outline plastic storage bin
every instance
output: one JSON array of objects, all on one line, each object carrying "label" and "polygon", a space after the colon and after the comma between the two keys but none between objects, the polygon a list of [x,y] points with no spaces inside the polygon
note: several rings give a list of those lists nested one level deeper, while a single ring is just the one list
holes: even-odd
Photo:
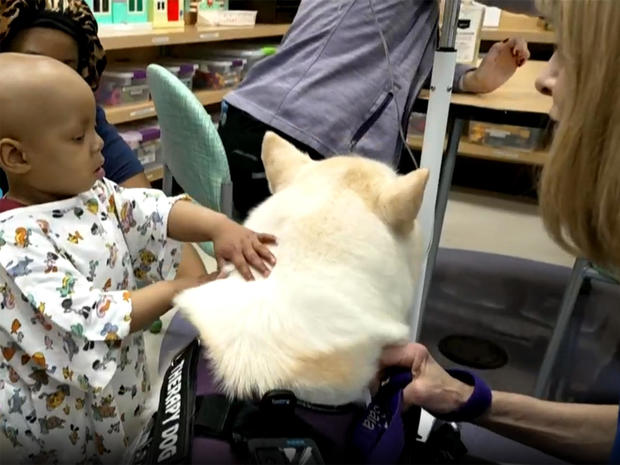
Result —
[{"label": "plastic storage bin", "polygon": [[180,68],[178,76],[181,81],[191,90],[193,86],[193,80],[196,72],[198,68],[198,65],[193,63],[183,63],[185,64],[180,64]]},{"label": "plastic storage bin", "polygon": [[179,75],[180,70],[180,66],[176,64],[163,64],[161,65],[173,74],[178,77]]},{"label": "plastic storage bin", "polygon": [[425,130],[426,118],[426,114],[416,112],[412,112],[409,119],[408,126],[408,135],[423,135]]},{"label": "plastic storage bin", "polygon": [[149,126],[141,127],[133,125],[127,130],[119,132],[124,141],[130,146],[145,169],[149,169],[162,163],[162,151],[160,139],[161,133],[159,126]]},{"label": "plastic storage bin", "polygon": [[190,61],[185,61],[175,60],[173,61],[168,61],[161,63],[161,65],[177,76],[190,90],[192,90],[194,77],[196,72],[198,68],[198,64]]},{"label": "plastic storage bin", "polygon": [[147,169],[162,162],[162,151],[160,138],[161,134],[160,128],[157,126],[155,127],[142,128],[137,131],[141,133],[142,138],[141,142],[136,152],[138,158],[144,167]]},{"label": "plastic storage bin", "polygon": [[237,85],[241,79],[243,63],[241,60],[201,60],[197,71],[194,78],[194,87],[201,89],[221,89]]},{"label": "plastic storage bin", "polygon": [[534,128],[521,126],[503,125],[483,122],[471,121],[469,125],[468,137],[471,142],[496,147],[501,147],[512,148],[525,151],[533,151],[541,148],[544,143],[545,130],[541,128]]},{"label": "plastic storage bin", "polygon": [[300,0],[229,0],[229,9],[252,10],[256,9],[258,11],[257,20],[258,23],[290,23],[292,22],[299,7]]},{"label": "plastic storage bin", "polygon": [[96,93],[96,99],[99,104],[111,106],[122,104],[148,101],[149,97],[149,90],[146,81],[146,69],[129,69],[123,70],[112,69],[102,74],[100,85]]},{"label": "plastic storage bin", "polygon": [[253,26],[256,24],[257,10],[199,10],[198,13],[197,22],[198,26]]},{"label": "plastic storage bin", "polygon": [[198,11],[220,10],[221,9],[228,10],[228,0],[211,0],[207,1],[201,0],[184,0],[185,13],[184,15],[185,25],[191,25],[196,24]]},{"label": "plastic storage bin", "polygon": [[128,130],[124,131],[119,131],[119,134],[121,137],[134,152],[136,152],[142,140],[142,135],[139,131],[135,130]]},{"label": "plastic storage bin", "polygon": [[218,128],[221,117],[221,113],[219,111],[211,114],[211,119],[216,128]]},{"label": "plastic storage bin", "polygon": [[242,60],[243,65],[241,72],[241,78],[243,79],[249,70],[258,62],[268,56],[276,53],[278,47],[269,45],[260,45],[260,46],[245,44],[240,45],[234,45],[224,48],[212,49],[206,52],[206,56],[215,60]]}]

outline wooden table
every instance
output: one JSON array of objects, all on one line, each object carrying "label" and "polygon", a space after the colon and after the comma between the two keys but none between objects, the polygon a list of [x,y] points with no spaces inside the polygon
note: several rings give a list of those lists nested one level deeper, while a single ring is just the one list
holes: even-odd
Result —
[{"label": "wooden table", "polygon": [[[542,116],[546,116],[552,105],[551,97],[540,94],[535,87],[535,80],[544,69],[547,63],[542,61],[528,61],[502,86],[494,92],[487,94],[452,94],[451,109],[457,111],[459,115],[467,116],[468,113],[479,113],[487,116],[492,113],[496,115],[496,111],[516,117],[523,117],[519,113],[534,116],[534,120]],[[428,99],[428,91],[423,89],[418,99],[417,108],[425,107]]]},{"label": "wooden table", "polygon": [[[533,83],[545,66],[545,62],[528,62],[503,86],[493,93],[480,95],[468,94],[452,94],[452,110],[460,115],[465,119],[478,119],[494,121],[500,118],[511,124],[521,124],[537,127],[545,125],[547,120],[546,115],[552,103],[550,97],[539,94],[535,89]],[[470,142],[465,138],[461,138],[458,153],[467,156],[478,158],[536,165],[543,165],[549,155],[546,150],[538,150],[528,151],[509,148],[487,146]],[[409,135],[408,143],[412,148],[421,149],[423,140],[422,135]],[[428,91],[422,91],[417,107],[425,106],[428,98]],[[489,116],[491,111],[496,113],[494,119]]]},{"label": "wooden table", "polygon": [[548,44],[552,44],[556,41],[554,32],[544,28],[541,22],[538,18],[520,14],[514,14],[502,10],[499,27],[495,28],[483,27],[482,32],[482,40],[493,41],[491,42],[501,41],[510,37],[521,37],[529,43]]},{"label": "wooden table", "polygon": [[541,61],[529,61],[516,71],[513,77],[497,90],[488,94],[454,94],[452,100],[453,105],[514,112],[516,111],[530,113],[547,114],[552,104],[552,98],[539,93],[534,86],[537,78],[545,69],[548,63]]}]

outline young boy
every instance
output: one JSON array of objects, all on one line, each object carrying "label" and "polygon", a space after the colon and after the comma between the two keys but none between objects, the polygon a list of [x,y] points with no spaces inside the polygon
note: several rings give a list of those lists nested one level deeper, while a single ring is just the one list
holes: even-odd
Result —
[{"label": "young boy", "polygon": [[[266,275],[276,260],[264,244],[275,242],[273,236],[255,233],[231,221],[222,215],[179,198],[167,198],[161,191],[144,189],[123,189],[104,178],[101,140],[95,131],[95,104],[92,91],[81,77],[69,67],[51,58],[5,53],[0,55],[0,166],[8,176],[9,192],[0,202],[0,430],[12,447],[2,449],[2,463],[102,463],[116,463],[141,425],[145,394],[149,390],[142,330],[171,307],[172,296],[184,289],[201,284],[207,279],[162,280],[176,264],[180,254],[178,241],[213,241],[218,261],[230,260],[247,279],[253,279],[249,266]],[[157,282],[138,289],[138,283]]]}]

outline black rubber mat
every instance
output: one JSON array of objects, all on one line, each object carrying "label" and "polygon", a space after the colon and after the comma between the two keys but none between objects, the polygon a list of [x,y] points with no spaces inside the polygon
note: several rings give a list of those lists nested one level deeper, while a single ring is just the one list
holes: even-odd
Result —
[{"label": "black rubber mat", "polygon": [[455,334],[445,337],[439,341],[438,346],[439,351],[448,359],[458,364],[478,369],[495,369],[503,367],[508,361],[508,356],[506,351],[498,345],[489,340],[473,336]]}]

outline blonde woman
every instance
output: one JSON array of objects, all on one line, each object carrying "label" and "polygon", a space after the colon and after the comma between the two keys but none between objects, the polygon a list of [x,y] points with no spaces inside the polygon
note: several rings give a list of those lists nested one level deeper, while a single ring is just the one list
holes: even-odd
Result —
[{"label": "blonde woman", "polygon": [[[558,34],[558,49],[547,70],[535,83],[539,91],[552,95],[554,104],[549,115],[559,123],[552,150],[552,155],[544,170],[540,192],[542,215],[549,233],[558,243],[571,252],[612,268],[620,265],[620,0],[548,0],[540,7],[553,18]],[[454,420],[471,421],[485,428],[563,459],[593,463],[620,463],[620,436],[618,432],[618,406],[559,403],[544,401],[523,395],[485,390],[484,382],[468,374],[444,371],[421,344],[410,344],[406,346],[386,350],[383,359],[384,364],[411,367],[414,381],[404,390],[405,401]]]}]

